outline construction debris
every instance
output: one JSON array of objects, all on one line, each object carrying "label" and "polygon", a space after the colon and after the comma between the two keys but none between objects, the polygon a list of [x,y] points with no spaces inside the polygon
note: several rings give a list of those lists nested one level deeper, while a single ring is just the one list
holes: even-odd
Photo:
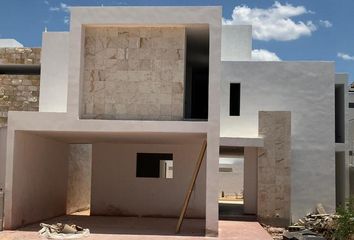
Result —
[{"label": "construction debris", "polygon": [[[298,222],[294,224],[294,226],[289,227],[289,232],[292,230],[296,230],[293,228],[299,227],[303,228],[299,232],[304,231],[304,229],[311,231],[311,232],[319,234],[325,237],[330,238],[333,234],[335,230],[335,219],[339,218],[339,216],[334,214],[327,214],[327,213],[322,205],[323,204],[317,204],[316,211],[316,213],[312,213],[307,215],[303,218],[298,220]],[[324,239],[326,238],[321,238]]]},{"label": "construction debris", "polygon": [[283,238],[283,234],[285,230],[285,228],[273,227],[268,225],[262,224],[263,228],[271,235],[274,240],[282,240]]},{"label": "construction debris", "polygon": [[39,236],[49,239],[77,239],[89,236],[90,232],[89,229],[85,229],[79,226],[72,224],[73,225],[59,223],[55,224],[48,224],[42,223],[39,225],[43,228],[39,231]]},{"label": "construction debris", "polygon": [[288,227],[287,229],[283,228],[277,228],[269,226],[263,225],[263,227],[267,230],[274,240],[282,240],[280,239],[289,240],[305,240],[309,239],[314,240],[323,240],[331,238],[335,230],[335,220],[340,216],[332,214],[327,214],[322,204],[317,204],[316,208],[316,212],[308,214],[303,218],[299,219],[294,225]]}]

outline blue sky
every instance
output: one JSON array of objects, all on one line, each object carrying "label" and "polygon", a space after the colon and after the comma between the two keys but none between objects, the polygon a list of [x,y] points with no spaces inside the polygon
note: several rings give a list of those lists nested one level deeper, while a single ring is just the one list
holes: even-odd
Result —
[{"label": "blue sky", "polygon": [[69,31],[67,6],[111,6],[120,5],[124,6],[149,5],[218,5],[223,6],[224,23],[232,24],[245,23],[250,23],[254,24],[253,40],[254,55],[255,59],[286,60],[313,60],[336,61],[336,72],[348,72],[350,76],[350,81],[354,81],[354,29],[352,25],[354,21],[354,0],[290,0],[286,1],[256,0],[174,0],[0,0],[0,38],[14,38],[26,46],[41,46],[41,34],[47,26],[48,31]]}]

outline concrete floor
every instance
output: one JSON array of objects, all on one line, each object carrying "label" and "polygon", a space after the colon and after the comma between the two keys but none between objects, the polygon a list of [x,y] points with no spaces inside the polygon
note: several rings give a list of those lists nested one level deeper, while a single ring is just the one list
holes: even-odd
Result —
[{"label": "concrete floor", "polygon": [[257,219],[256,215],[246,214],[244,214],[244,207],[243,202],[231,201],[219,201],[219,220],[223,220],[242,221],[257,221]]},{"label": "concrete floor", "polygon": [[[133,240],[147,240],[178,239],[193,239],[197,240],[208,239],[237,240],[272,240],[269,234],[257,222],[231,221],[219,221],[219,238],[208,238],[203,236],[204,221],[195,219],[186,219],[183,224],[181,233],[178,236],[174,235],[177,219],[167,218],[145,218],[123,217],[76,216],[70,216],[64,216],[45,221],[47,223],[54,223],[58,222],[69,223],[74,223],[83,227],[90,229],[91,235],[84,239],[101,240],[116,240],[120,239]],[[8,231],[0,232],[0,240],[37,240],[41,239],[37,233],[40,228],[38,224],[34,224],[14,231]]]}]

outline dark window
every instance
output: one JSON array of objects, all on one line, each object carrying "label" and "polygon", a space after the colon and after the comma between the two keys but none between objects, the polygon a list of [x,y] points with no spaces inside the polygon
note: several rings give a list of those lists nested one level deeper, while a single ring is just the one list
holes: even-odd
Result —
[{"label": "dark window", "polygon": [[230,168],[220,167],[219,170],[219,172],[232,172],[232,168]]},{"label": "dark window", "polygon": [[173,154],[167,153],[137,153],[137,154],[136,177],[155,178],[172,178],[173,176]]},{"label": "dark window", "polygon": [[354,108],[354,103],[349,103],[349,108]]},{"label": "dark window", "polygon": [[230,116],[240,116],[240,83],[231,83],[230,86]]}]

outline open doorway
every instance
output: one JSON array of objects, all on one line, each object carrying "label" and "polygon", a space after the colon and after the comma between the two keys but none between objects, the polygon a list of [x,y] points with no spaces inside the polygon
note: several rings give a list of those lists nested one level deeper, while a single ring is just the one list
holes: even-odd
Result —
[{"label": "open doorway", "polygon": [[257,182],[257,166],[253,164],[256,162],[255,148],[239,147],[220,147],[219,170],[219,220],[235,220],[252,221],[256,220],[256,209],[257,195],[255,185]]},{"label": "open doorway", "polygon": [[225,219],[231,219],[236,216],[243,214],[243,206],[244,202],[243,200],[243,196],[244,180],[243,182],[244,174],[244,158],[240,156],[238,157],[230,157],[226,158],[224,157],[219,159],[219,214],[220,218]]}]

